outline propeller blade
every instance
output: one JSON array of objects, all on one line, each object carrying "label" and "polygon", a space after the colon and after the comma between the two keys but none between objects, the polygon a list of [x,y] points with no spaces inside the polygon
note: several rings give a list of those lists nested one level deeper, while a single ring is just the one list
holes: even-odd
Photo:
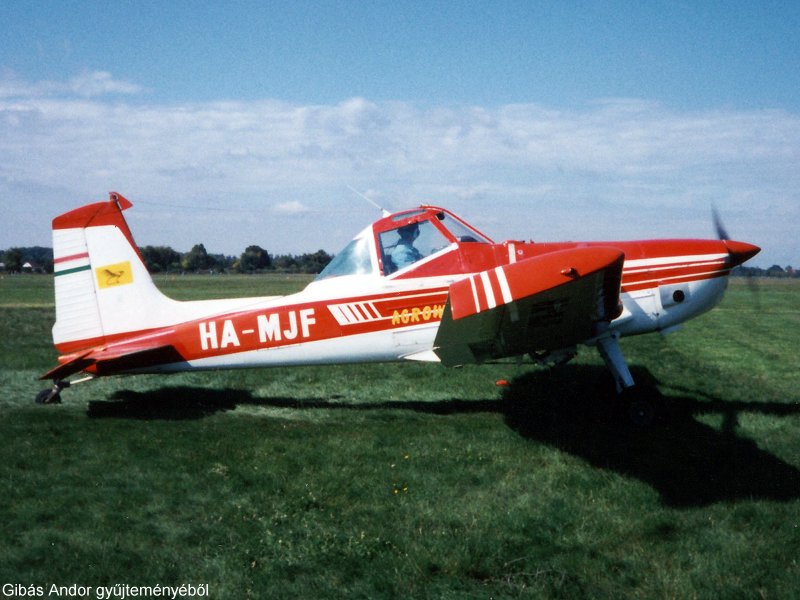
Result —
[{"label": "propeller blade", "polygon": [[745,262],[760,252],[760,248],[752,244],[732,240],[721,219],[719,212],[716,207],[712,205],[712,214],[714,226],[718,239],[724,242],[729,253],[732,266],[737,266]]},{"label": "propeller blade", "polygon": [[[717,236],[725,245],[730,257],[731,268],[739,266],[760,252],[761,249],[757,246],[744,242],[732,241],[729,234],[724,225],[716,206],[712,206],[712,214],[714,226]],[[751,295],[754,299],[754,305],[756,310],[760,310],[760,291],[758,283],[751,273],[746,274],[747,285]]]},{"label": "propeller blade", "polygon": [[718,239],[723,240],[727,240],[731,239],[722,221],[719,213],[716,207],[712,205],[712,215],[714,226]]}]

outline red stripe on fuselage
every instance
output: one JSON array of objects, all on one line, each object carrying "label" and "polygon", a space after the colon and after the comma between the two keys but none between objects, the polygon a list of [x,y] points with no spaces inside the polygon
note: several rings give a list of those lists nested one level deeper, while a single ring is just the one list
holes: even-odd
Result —
[{"label": "red stripe on fuselage", "polygon": [[687,275],[675,275],[668,277],[662,277],[657,280],[650,279],[639,283],[627,281],[624,276],[621,290],[623,293],[643,290],[644,289],[655,289],[660,285],[664,285],[706,280],[728,276],[730,272],[729,268],[719,270],[709,271]]},{"label": "red stripe on fuselage", "polygon": [[54,264],[58,264],[74,260],[83,259],[89,259],[89,253],[80,253],[78,254],[70,255],[57,258],[54,259]]},{"label": "red stripe on fuselage", "polygon": [[689,263],[683,262],[672,265],[660,265],[656,267],[646,267],[623,271],[622,286],[622,291],[627,292],[656,287],[662,284],[669,284],[704,280],[728,275],[730,271],[729,261],[722,259],[708,261],[704,260]]}]

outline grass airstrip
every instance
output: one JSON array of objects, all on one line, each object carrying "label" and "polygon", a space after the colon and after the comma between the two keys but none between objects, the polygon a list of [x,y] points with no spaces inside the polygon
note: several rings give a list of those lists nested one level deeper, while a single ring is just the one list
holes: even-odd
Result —
[{"label": "grass airstrip", "polygon": [[[50,276],[4,276],[0,288],[0,586],[144,586],[207,585],[211,598],[783,598],[800,596],[800,282],[761,280],[754,291],[743,280],[734,280],[722,305],[674,334],[623,340],[623,348],[645,393],[661,406],[654,426],[639,430],[608,409],[612,396],[607,375],[595,352],[584,348],[574,362],[553,371],[513,362],[453,369],[421,364],[363,365],[110,378],[67,389],[62,405],[34,405],[38,376],[56,363],[49,335],[54,313]],[[307,279],[286,277],[161,277],[156,282],[166,293],[182,299],[227,295],[281,294],[302,288]]]}]

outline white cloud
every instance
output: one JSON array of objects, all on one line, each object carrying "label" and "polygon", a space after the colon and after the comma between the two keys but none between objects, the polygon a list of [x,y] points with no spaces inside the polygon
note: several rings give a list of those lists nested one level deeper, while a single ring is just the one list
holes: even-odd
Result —
[{"label": "white cloud", "polygon": [[286,215],[297,215],[309,212],[310,208],[297,201],[289,201],[287,202],[283,202],[276,204],[273,208],[274,212]]},{"label": "white cloud", "polygon": [[86,98],[95,97],[111,94],[121,94],[128,95],[140,93],[143,88],[135,84],[114,79],[110,73],[103,71],[86,71],[66,81],[48,81],[28,82],[19,78],[12,71],[4,71],[0,76],[0,99],[14,99],[18,100],[56,96],[63,97],[77,96]]},{"label": "white cloud", "polygon": [[[39,190],[59,190],[59,211],[115,189],[136,199],[197,205],[194,239],[204,231],[228,244],[210,213],[204,221],[202,208],[218,205],[249,206],[255,197],[277,218],[324,211],[330,215],[326,226],[311,224],[301,233],[271,229],[274,250],[300,251],[320,246],[321,231],[342,231],[323,246],[332,251],[374,216],[367,204],[357,199],[347,186],[366,191],[389,209],[425,202],[450,205],[470,219],[487,224],[497,237],[697,236],[708,232],[704,222],[694,231],[671,231],[672,222],[705,219],[711,202],[720,206],[732,231],[781,244],[781,261],[798,251],[794,233],[779,215],[799,205],[800,116],[783,111],[719,110],[680,112],[656,103],[630,99],[608,99],[570,110],[526,104],[491,107],[422,107],[405,103],[375,103],[358,97],[333,105],[300,105],[277,101],[188,103],[183,105],[124,102],[112,94],[134,94],[142,88],[94,71],[65,82],[27,83],[6,76],[0,84],[0,195],[14,194],[11,210]],[[646,231],[630,229],[631,222],[647,218]],[[182,233],[170,230],[161,243]],[[265,224],[252,234],[264,235]],[[351,210],[362,216],[355,224]],[[14,227],[12,214],[5,224]],[[770,210],[770,218],[757,216]]]},{"label": "white cloud", "polygon": [[80,96],[89,97],[94,97],[109,94],[137,94],[143,90],[140,86],[127,82],[115,80],[110,73],[102,71],[94,71],[92,72],[86,72],[73,78],[68,82],[67,86],[70,91]]}]

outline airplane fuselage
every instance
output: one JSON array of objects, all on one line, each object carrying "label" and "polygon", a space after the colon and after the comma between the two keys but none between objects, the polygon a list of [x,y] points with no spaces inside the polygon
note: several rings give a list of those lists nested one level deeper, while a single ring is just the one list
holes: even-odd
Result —
[{"label": "airplane fuselage", "polygon": [[[184,361],[153,365],[120,364],[123,372],[175,372],[199,369],[284,366],[310,364],[422,360],[435,361],[434,340],[445,309],[450,284],[471,274],[401,278],[376,281],[370,277],[355,275],[314,282],[301,292],[285,297],[251,298],[247,309],[224,310],[224,301],[216,301],[213,314],[182,323],[126,335],[121,340],[105,339],[109,350],[120,354],[162,341],[174,346]],[[712,308],[720,301],[727,286],[731,263],[723,241],[660,240],[656,241],[553,244],[507,242],[490,249],[499,266],[546,253],[575,247],[612,246],[625,253],[620,297],[622,312],[609,326],[624,336],[668,330]],[[502,293],[498,282],[486,277],[478,287],[479,303],[496,304]],[[485,257],[479,259],[482,267],[487,266]],[[102,374],[113,372],[100,368]]]}]

